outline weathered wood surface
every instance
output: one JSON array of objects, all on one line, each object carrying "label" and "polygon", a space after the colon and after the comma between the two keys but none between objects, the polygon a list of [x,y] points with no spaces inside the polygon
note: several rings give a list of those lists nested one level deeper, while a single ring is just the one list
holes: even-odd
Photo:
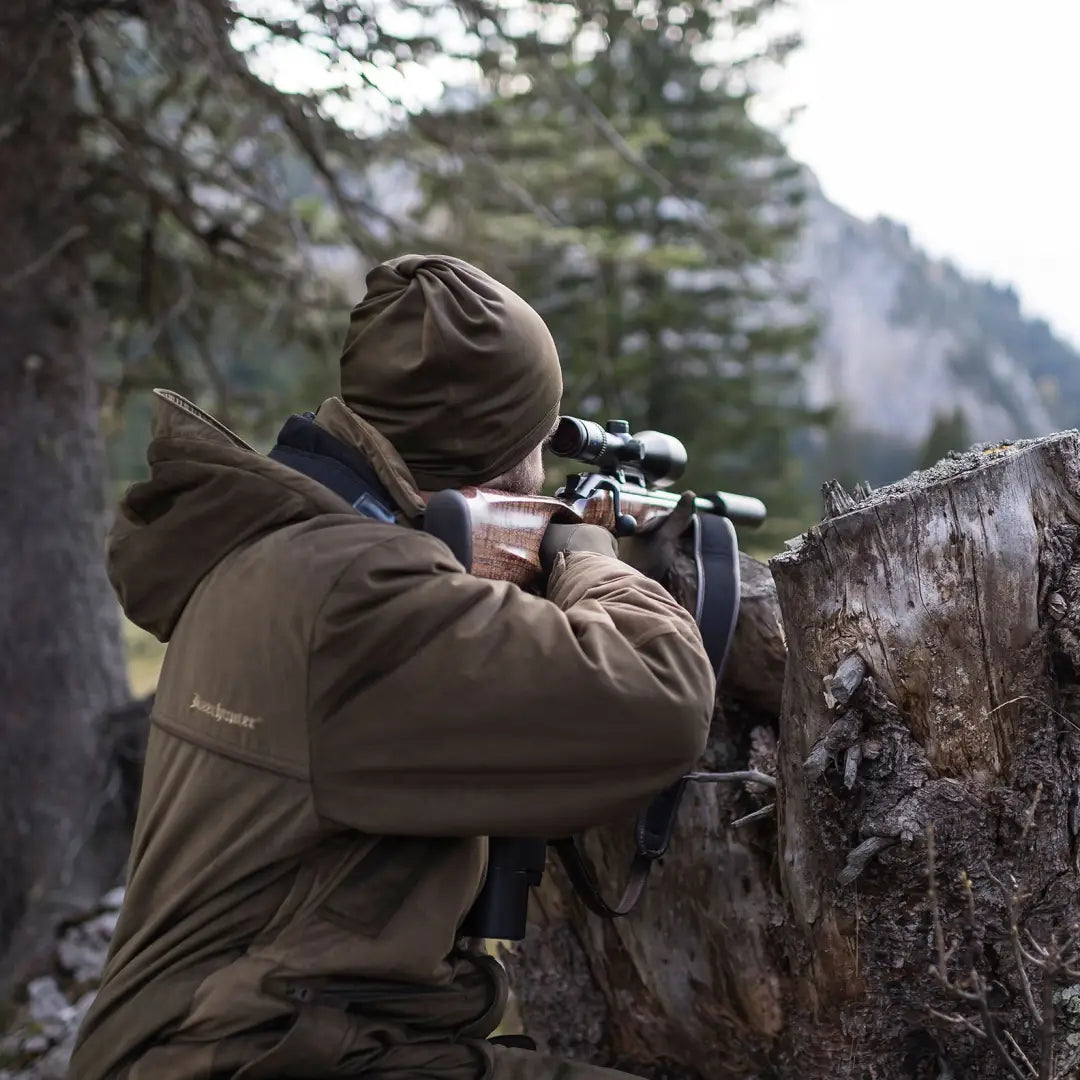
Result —
[{"label": "weathered wood surface", "polygon": [[[858,1078],[1065,1077],[1080,1034],[1072,1003],[1080,993],[1076,960],[1057,957],[1052,941],[1080,922],[1077,840],[1080,811],[1080,437],[1071,433],[1029,443],[980,449],[880,492],[825,493],[830,516],[771,564],[789,653],[781,712],[753,658],[781,655],[780,636],[757,640],[763,621],[751,615],[742,626],[714,724],[706,765],[723,769],[776,766],[778,818],[733,829],[730,823],[773,796],[741,784],[692,789],[676,839],[637,913],[612,925],[586,914],[554,869],[536,903],[537,925],[512,957],[525,1028],[552,1048],[635,1066],[641,1074],[716,1078]],[[608,828],[590,836],[588,846],[611,891],[624,868],[625,833]],[[936,851],[937,921],[928,886],[928,830],[932,825]]]}]

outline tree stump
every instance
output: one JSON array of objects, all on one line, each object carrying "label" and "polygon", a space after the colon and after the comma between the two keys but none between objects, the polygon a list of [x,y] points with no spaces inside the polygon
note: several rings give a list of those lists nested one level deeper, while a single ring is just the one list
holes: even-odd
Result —
[{"label": "tree stump", "polygon": [[[782,639],[761,631],[773,621],[768,586],[744,584],[747,602],[713,727],[705,768],[776,770],[776,792],[745,783],[692,788],[672,847],[635,914],[611,924],[587,914],[554,867],[538,895],[531,936],[510,954],[525,1029],[551,1047],[653,1076],[726,1078],[1065,1078],[1080,1054],[1080,960],[1071,937],[1080,926],[1077,836],[1080,816],[1080,435],[1069,433],[1029,442],[975,448],[888,488],[851,494],[826,484],[826,519],[770,562],[788,655],[780,714],[774,689],[763,695],[762,674],[776,670]],[[608,828],[589,836],[587,846],[610,893],[624,869],[626,830]],[[777,817],[731,824],[776,797]]]}]

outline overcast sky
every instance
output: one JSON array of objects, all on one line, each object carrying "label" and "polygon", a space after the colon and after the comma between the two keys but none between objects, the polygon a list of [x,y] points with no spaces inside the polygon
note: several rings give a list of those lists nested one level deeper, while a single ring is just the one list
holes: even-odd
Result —
[{"label": "overcast sky", "polygon": [[909,225],[914,240],[933,254],[951,257],[961,268],[1016,287],[1025,310],[1046,317],[1058,332],[1080,347],[1080,305],[1076,296],[1080,265],[1080,0],[796,0],[798,21],[807,43],[790,61],[781,87],[786,100],[806,106],[789,140],[794,155],[814,168],[828,196],[858,216],[888,215]]}]

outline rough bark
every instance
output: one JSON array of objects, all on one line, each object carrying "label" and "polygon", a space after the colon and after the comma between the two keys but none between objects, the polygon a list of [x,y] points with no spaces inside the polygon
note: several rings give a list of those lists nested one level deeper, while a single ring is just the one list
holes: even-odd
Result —
[{"label": "rough bark", "polygon": [[[1066,1077],[1080,1042],[1080,966],[1065,939],[1080,922],[1077,837],[1080,823],[1080,438],[1072,433],[1032,442],[978,449],[876,493],[825,489],[828,517],[771,563],[789,654],[775,745],[768,739],[776,695],[765,701],[755,664],[731,664],[713,729],[707,765],[728,769],[776,766],[778,817],[732,828],[731,821],[773,796],[745,784],[692,788],[675,841],[637,913],[611,925],[585,913],[556,870],[549,874],[536,903],[536,927],[507,960],[516,978],[524,1027],[545,1042],[599,1061],[630,1063],[643,1075],[724,1078]],[[604,829],[589,837],[588,847],[610,892],[623,870],[626,830]],[[761,620],[751,614],[739,628],[745,656],[777,654],[782,642],[759,640]],[[563,989],[553,972],[563,963],[574,976]]]},{"label": "rough bark", "polygon": [[127,837],[114,830],[110,748],[98,718],[127,697],[117,613],[103,567],[104,469],[92,359],[93,328],[79,210],[79,127],[75,108],[72,42],[74,21],[52,0],[5,0],[0,15],[0,367],[0,490],[3,496],[3,527],[0,534],[0,734],[0,989],[33,965],[37,944],[51,944],[51,924],[66,905],[96,898],[115,876]]}]

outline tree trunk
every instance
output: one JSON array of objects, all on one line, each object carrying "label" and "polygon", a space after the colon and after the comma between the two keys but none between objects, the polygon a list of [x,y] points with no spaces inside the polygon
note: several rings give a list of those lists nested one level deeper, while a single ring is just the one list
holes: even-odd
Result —
[{"label": "tree trunk", "polygon": [[[711,768],[776,770],[776,792],[747,783],[691,787],[672,846],[636,913],[612,924],[586,914],[554,866],[538,894],[531,936],[509,955],[525,1029],[553,1049],[659,1076],[725,1078],[1065,1078],[1080,1044],[1080,960],[1066,938],[1080,923],[1077,869],[1080,795],[1080,438],[1075,433],[964,454],[906,482],[860,497],[826,485],[827,518],[771,563],[789,653],[778,725],[775,674],[781,662],[767,584],[744,583],[745,607],[704,764]],[[587,847],[610,894],[624,870],[626,830],[604,829],[590,836]],[[776,795],[778,817],[730,825]]]},{"label": "tree trunk", "polygon": [[74,23],[53,0],[5,0],[0,15],[0,366],[0,489],[3,493],[3,526],[0,533],[0,779],[0,991],[35,961],[36,947],[50,938],[50,926],[66,905],[99,895],[121,867],[127,837],[112,831],[111,753],[100,717],[127,698],[118,611],[103,568],[104,468],[93,366],[93,327],[77,197],[80,162],[71,37]]}]

